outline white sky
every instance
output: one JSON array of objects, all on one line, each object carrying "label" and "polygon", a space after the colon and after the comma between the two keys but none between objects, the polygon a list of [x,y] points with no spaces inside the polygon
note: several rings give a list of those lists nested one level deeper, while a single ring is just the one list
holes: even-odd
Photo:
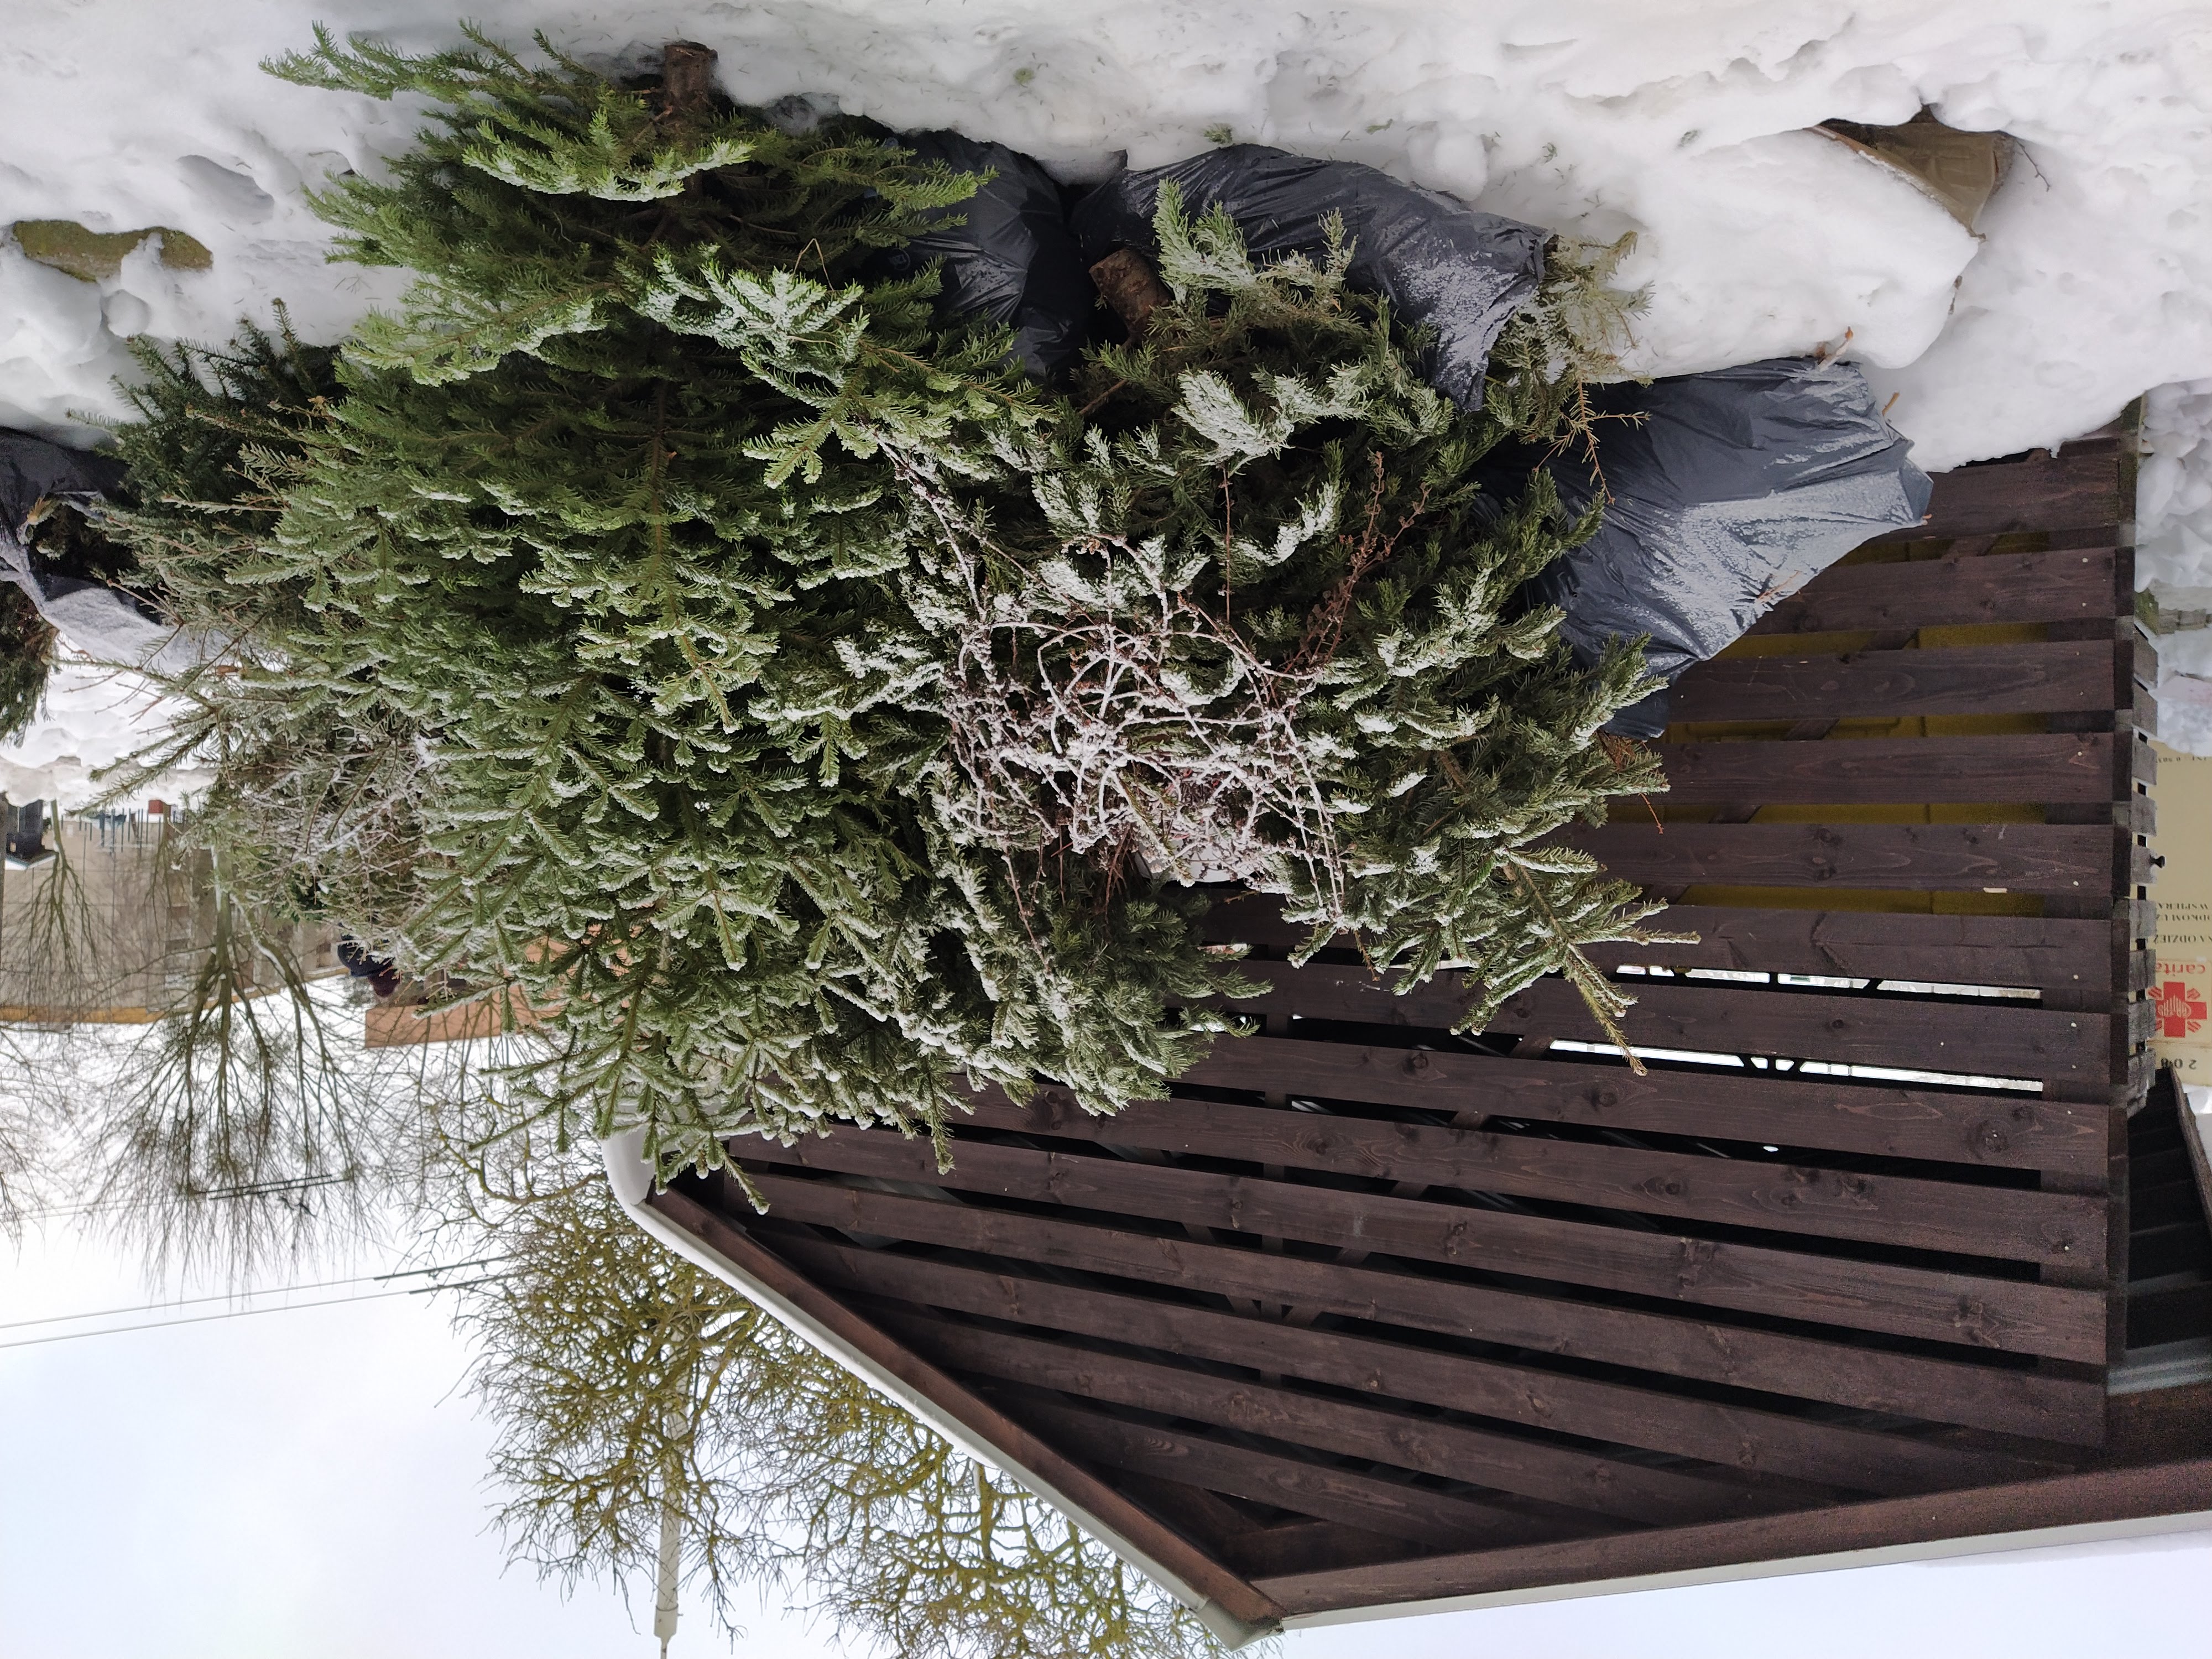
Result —
[{"label": "white sky", "polygon": [[[0,1659],[608,1659],[653,1654],[654,1645],[611,1593],[586,1587],[568,1601],[504,1559],[485,1525],[487,1428],[456,1388],[469,1356],[430,1297],[403,1297],[0,1351]],[[1443,1659],[1492,1651],[1523,1659],[1737,1659],[1786,1650],[1796,1659],[1938,1655],[1943,1659],[2142,1659],[2206,1652],[2212,1627],[2212,1532],[1344,1626],[1293,1637],[1284,1659]],[[134,1270],[107,1249],[61,1234],[0,1255],[0,1324],[152,1300]],[[751,1659],[811,1659],[838,1652],[829,1633],[767,1607],[736,1651]],[[724,1645],[695,1618],[678,1637],[678,1655],[714,1656]],[[49,1331],[0,1328],[0,1345]]]}]

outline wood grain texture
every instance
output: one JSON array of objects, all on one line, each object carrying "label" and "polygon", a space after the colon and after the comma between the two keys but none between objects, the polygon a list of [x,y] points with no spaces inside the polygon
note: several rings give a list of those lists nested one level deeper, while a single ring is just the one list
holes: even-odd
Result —
[{"label": "wood grain texture", "polygon": [[[1402,1424],[1395,1432],[1401,1455],[1431,1459],[1401,1465],[1434,1474],[1455,1467],[1473,1484],[1628,1518],[1665,1518],[1690,1507],[1710,1514],[1763,1512],[1803,1505],[1796,1485],[1739,1484],[1733,1476],[1777,1476],[1865,1491],[1919,1490],[2021,1471],[2017,1461],[1936,1443],[1807,1420],[1781,1413],[1454,1354],[1402,1343],[1218,1311],[908,1255],[793,1238],[781,1245],[788,1256],[851,1291],[1147,1348],[1160,1353],[1267,1370],[1383,1401],[1431,1406],[1543,1431],[1572,1421],[1579,1437],[1699,1459],[1715,1467],[1702,1474],[1646,1468],[1577,1448],[1468,1427],[1449,1437],[1453,1452],[1413,1452],[1415,1428]],[[1318,1447],[1325,1443],[1278,1430],[1290,1413],[1318,1424],[1308,1399],[1262,1388],[1253,1408],[1278,1413],[1276,1429],[1257,1419],[1229,1425]],[[1114,1356],[1078,1356],[1100,1378],[1114,1370]],[[1174,1396],[1156,1370],[1146,1373],[1160,1389],[1132,1406]],[[1387,1436],[1358,1454],[1392,1462]],[[1194,1400],[1209,1384],[1205,1374],[1191,1373],[1183,1381]],[[966,1350],[961,1365],[990,1364]]]},{"label": "wood grain texture", "polygon": [[1832,568],[1796,594],[1781,600],[1749,631],[1758,635],[1867,630],[1885,632],[1979,624],[2076,621],[2114,616],[2117,586],[2115,556],[2112,549],[2072,549],[1953,560],[1876,562]]},{"label": "wood grain texture", "polygon": [[762,1141],[745,1146],[744,1163],[921,1182],[955,1190],[1336,1246],[1458,1266],[1959,1344],[2100,1364],[2104,1356],[2105,1298],[2095,1291],[1751,1245],[1486,1208],[969,1141],[958,1149],[953,1170],[939,1174],[927,1143],[870,1129],[842,1133],[785,1147]]},{"label": "wood grain texture", "polygon": [[1810,742],[1716,742],[1654,745],[1669,785],[1663,799],[1669,804],[1732,803],[1847,805],[1893,803],[2094,802],[2117,799],[2124,791],[2116,772],[2116,739],[2109,733],[2004,736]]},{"label": "wood grain texture", "polygon": [[2102,1383],[2017,1368],[1942,1358],[1414,1273],[1366,1264],[1355,1266],[1152,1233],[783,1176],[760,1168],[751,1176],[770,1206],[770,1225],[798,1223],[1001,1257],[1010,1261],[1103,1275],[1526,1349],[1539,1353],[1723,1384],[1750,1390],[2078,1444],[2098,1444],[2106,1427]]},{"label": "wood grain texture", "polygon": [[[1805,1505],[1802,1492],[1778,1486],[1758,1488],[1755,1500],[1744,1496],[1753,1489],[1673,1471],[1647,1471],[1534,1441],[1499,1435],[1459,1422],[1298,1391],[1203,1370],[933,1319],[904,1319],[898,1328],[953,1370],[981,1377],[1012,1381],[1256,1436],[1304,1449],[1359,1458],[1390,1469],[1439,1476],[1479,1488],[1500,1472],[1521,1484],[1578,1494],[1571,1506],[1614,1518],[1650,1520],[1678,1513],[1680,1504],[1718,1514],[1765,1513]],[[1501,1522],[1515,1514],[1501,1508]]]},{"label": "wood grain texture", "polygon": [[1448,1547],[1491,1543],[1510,1531],[1510,1512],[1400,1482],[1216,1440],[1198,1433],[1130,1421],[1062,1403],[1017,1395],[1005,1401],[1006,1407],[1090,1462],[1176,1481],[1414,1541]]},{"label": "wood grain texture", "polygon": [[[1698,943],[1661,945],[1602,945],[1588,947],[1590,959],[1608,969],[1622,963],[1976,985],[2063,989],[2100,1000],[2112,992],[2109,922],[2043,917],[1757,908],[1674,905],[1652,924],[1663,930],[1696,933]],[[1281,921],[1279,901],[1261,895],[1216,902],[1204,919],[1206,937],[1212,942],[1239,942],[1278,953],[1304,946],[1308,931]],[[2151,925],[2146,917],[2131,922],[2139,931]]]},{"label": "wood grain texture", "polygon": [[1751,908],[1675,905],[1654,921],[1656,927],[1698,934],[1694,945],[1600,945],[1589,949],[1591,960],[1607,969],[1624,963],[1977,986],[2033,988],[2070,993],[2079,1006],[2107,1000],[2112,992],[2109,921],[2044,917]]},{"label": "wood grain texture", "polygon": [[[1657,978],[1628,988],[1637,1002],[1621,1021],[1631,1043],[1681,1050],[1771,1055],[1961,1074],[2101,1082],[2107,1077],[2112,1016],[1999,1004],[1964,1006],[1920,998],[1859,996]],[[1492,1032],[1534,1032],[1592,1042],[1607,1040],[1573,987],[1547,978],[1508,1000],[1486,1025]]]},{"label": "wood grain texture", "polygon": [[1874,714],[1885,717],[2109,712],[2113,705],[2116,646],[2112,642],[2094,641],[1998,645],[1936,650],[1871,650],[1855,653],[1719,659],[1693,665],[1674,686],[1670,716],[1676,722],[1832,720]]},{"label": "wood grain texture", "polygon": [[1935,475],[1929,517],[1923,526],[1894,532],[1874,539],[1883,542],[2108,528],[2133,522],[2133,505],[2123,488],[2123,459],[2116,439],[2070,441],[2055,456],[2041,451],[2005,461],[1971,465]]},{"label": "wood grain texture", "polygon": [[1259,1581],[1294,1614],[1485,1594],[1532,1587],[1586,1583],[1754,1562],[1774,1562],[1848,1552],[2141,1517],[2188,1514],[2212,1508],[2212,1458],[2195,1455],[2151,1467],[2094,1471],[1984,1488],[1870,1502],[1754,1522],[1723,1522],[1347,1570]]},{"label": "wood grain texture", "polygon": [[2112,891],[2121,832],[2111,825],[1837,823],[1644,823],[1617,822],[1599,827],[1575,826],[1553,839],[1593,854],[1618,878],[1660,888],[1712,882],[1735,885],[1832,887],[1905,891],[1954,890],[2105,895]]},{"label": "wood grain texture", "polygon": [[1916,1159],[2057,1171],[2076,1177],[2103,1175],[2107,1154],[2103,1109],[2030,1097],[1950,1092],[1927,1088],[1656,1070],[1639,1078],[1620,1064],[1501,1058],[1469,1053],[1258,1036],[1217,1043],[1212,1055],[1185,1073],[1185,1082],[1217,1087],[1297,1092],[1322,1098],[1571,1123],[1601,1128],[1680,1134]]},{"label": "wood grain texture", "polygon": [[[1973,1075],[2102,1080],[2109,1063],[2112,1015],[1996,1004],[1968,1008],[1923,998],[1832,994],[1812,990],[1646,978],[1624,988],[1638,1000],[1623,1025],[1632,1043],[1725,1054],[1740,1053]],[[1473,998],[1448,975],[1420,985],[1382,979],[1364,969],[1312,963],[1296,969],[1275,963],[1245,963],[1245,976],[1268,988],[1255,994],[1224,1000],[1222,1006],[1248,1013],[1447,1031],[1467,1017]],[[1571,986],[1547,977],[1502,1005],[1486,1029],[1594,1042],[1607,1041]]]},{"label": "wood grain texture", "polygon": [[1066,1104],[1035,1110],[987,1096],[975,1106],[974,1124],[1093,1143],[1336,1173],[1370,1180],[1479,1191],[1928,1249],[2055,1263],[2094,1272],[2101,1261],[2105,1205],[2098,1198],[1841,1170],[1749,1158],[1728,1158],[1267,1107],[1186,1100],[1133,1103],[1112,1117],[1092,1116]]}]

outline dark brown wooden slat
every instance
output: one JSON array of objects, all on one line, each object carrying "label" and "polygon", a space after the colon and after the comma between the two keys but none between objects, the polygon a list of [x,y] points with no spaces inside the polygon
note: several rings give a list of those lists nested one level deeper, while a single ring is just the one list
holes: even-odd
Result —
[{"label": "dark brown wooden slat", "polygon": [[[1188,1485],[1125,1474],[1116,1484],[1125,1492],[1203,1548],[1240,1571],[1248,1573],[1268,1556],[1261,1552],[1237,1551],[1236,1545],[1255,1532],[1255,1520],[1245,1510],[1210,1492]],[[1408,1553],[1399,1540],[1381,1540],[1376,1534],[1357,1533],[1356,1538],[1385,1544],[1382,1550],[1359,1548],[1346,1528],[1347,1535],[1335,1541],[1348,1547],[1332,1561],[1328,1553],[1306,1553],[1307,1567],[1400,1559]],[[1297,1559],[1295,1549],[1275,1553],[1279,1559]],[[1281,1524],[1328,1525],[1300,1520]]]},{"label": "dark brown wooden slat", "polygon": [[1869,803],[2087,802],[2113,799],[2118,793],[2112,733],[2058,734],[1802,742],[1724,742],[1656,745],[1667,777],[1668,803],[1855,804]]},{"label": "dark brown wooden slat", "polygon": [[1001,1396],[1005,1407],[1088,1462],[1166,1479],[1422,1543],[1460,1547],[1491,1544],[1501,1532],[1500,1511],[1444,1493],[1218,1442],[1195,1433],[1139,1424],[1023,1395]]},{"label": "dark brown wooden slat", "polygon": [[[2155,690],[2159,677],[2159,660],[2157,649],[2151,641],[2136,633],[2125,639],[2129,670],[2135,684],[2148,690]],[[2119,708],[2128,707],[2131,700],[2124,696],[2115,700]],[[2122,628],[2133,629],[2140,625],[2130,619],[2122,623]]]},{"label": "dark brown wooden slat", "polygon": [[2132,781],[2148,786],[2155,786],[2158,772],[2158,754],[2150,744],[2148,733],[2138,731],[2126,734],[2130,740],[2130,775]]},{"label": "dark brown wooden slat", "polygon": [[1030,1476],[1062,1493],[1164,1569],[1246,1624],[1267,1625],[1280,1617],[1280,1609],[1249,1583],[1115,1489],[1011,1419],[996,1407],[927,1364],[759,1243],[748,1233],[684,1192],[672,1189],[653,1194],[646,1202],[671,1223],[835,1335],[852,1352],[864,1356],[987,1444],[998,1448]]},{"label": "dark brown wooden slat", "polygon": [[1257,1581],[1294,1615],[1534,1588],[1588,1583],[1760,1562],[1789,1560],[1937,1540],[2003,1535],[2037,1528],[2193,1513],[2212,1507],[2212,1457],[2183,1455],[2151,1467],[2098,1470],[1966,1491],[1869,1502],[1751,1522],[1729,1522],[1340,1570]]},{"label": "dark brown wooden slat", "polygon": [[1616,822],[1598,827],[1576,826],[1553,839],[1591,853],[1618,878],[1664,889],[1705,882],[1764,886],[1814,886],[1905,891],[1961,890],[2101,896],[2112,893],[2118,830],[2112,826],[2003,823],[1985,824],[1791,823],[1643,823]]},{"label": "dark brown wooden slat", "polygon": [[1212,1056],[1183,1074],[1188,1083],[1396,1105],[1863,1153],[2103,1176],[2106,1157],[2103,1109],[2033,1097],[1950,1093],[1929,1089],[1656,1071],[1638,1078],[1622,1066],[1265,1037],[1218,1042]]},{"label": "dark brown wooden slat", "polygon": [[1826,1402],[2081,1444],[2097,1444],[2105,1431],[2103,1384],[1775,1333],[1293,1256],[785,1176],[760,1170],[751,1173],[777,1220],[796,1222],[1269,1303]]},{"label": "dark brown wooden slat", "polygon": [[[2087,1080],[2103,1078],[2108,1061],[2110,1015],[1999,1005],[1961,1008],[1923,999],[1869,997],[1705,981],[1675,982],[1646,979],[1630,988],[1638,1000],[1625,1027],[1632,1042],[1657,1048],[1766,1055],[1984,1075]],[[1399,993],[1364,969],[1315,964],[1295,969],[1277,963],[1244,963],[1244,974],[1271,987],[1264,994],[1224,1002],[1238,1012],[1443,1030],[1463,1016],[1470,1000],[1445,976]],[[1488,1024],[1492,1032],[1605,1042],[1574,988],[1549,977],[1509,1000]]]},{"label": "dark brown wooden slat", "polygon": [[[1624,1467],[1578,1452],[1547,1459],[1556,1449],[1453,1423],[1166,1364],[924,1317],[887,1315],[901,1331],[957,1372],[1058,1391],[1083,1399],[1160,1413],[1281,1443],[1307,1451],[1358,1458],[1393,1469],[1436,1475],[1480,1489],[1496,1490],[1488,1476],[1500,1460],[1520,1462],[1533,1447],[1540,1468],[1553,1461],[1604,1491]],[[1729,1486],[1668,1473],[1656,1495],[1580,1506],[1580,1518],[1665,1520],[1680,1518],[1681,1502],[1708,1513],[1743,1513]],[[1529,1521],[1527,1513],[1503,1504],[1492,1510],[1502,1529]]]},{"label": "dark brown wooden slat", "polygon": [[2111,994],[2110,925],[2104,921],[2055,918],[1731,908],[1675,905],[1651,925],[1665,930],[1695,933],[1700,942],[1689,945],[1599,945],[1587,949],[1591,960],[1607,969],[1623,963],[2068,990],[2094,1002]]},{"label": "dark brown wooden slat", "polygon": [[[1169,1354],[1268,1370],[1382,1399],[1431,1405],[1522,1425],[1705,1460],[1714,1474],[1645,1468],[1589,1452],[1470,1428],[1452,1439],[1449,1455],[1417,1451],[1403,1429],[1397,1458],[1385,1437],[1355,1454],[1391,1462],[1418,1455],[1429,1461],[1403,1464],[1516,1494],[1635,1519],[1670,1519],[1801,1506],[1802,1481],[1869,1491],[1920,1490],[2021,1473],[2018,1462],[1931,1443],[1407,1346],[889,1253],[792,1238],[782,1244],[792,1258],[854,1291],[1128,1344]],[[1321,1448],[1328,1443],[1247,1423],[1237,1426]],[[1739,1486],[1733,1476],[1784,1476],[1782,1487]],[[1279,1413],[1313,1414],[1292,1398],[1273,1402]],[[1100,1376],[1113,1370],[1109,1356],[1087,1356]],[[1206,1383],[1195,1376],[1187,1383],[1195,1398]]]},{"label": "dark brown wooden slat", "polygon": [[1928,650],[1888,650],[1838,655],[1722,658],[1694,665],[1674,684],[1670,715],[1675,722],[1753,720],[1797,721],[1815,718],[2107,712],[2112,708],[2115,645],[2104,641],[2058,641]]},{"label": "dark brown wooden slat", "polygon": [[[1424,1552],[1419,1546],[1335,1522],[1296,1516],[1266,1528],[1236,1534],[1224,1541],[1219,1552],[1224,1560],[1248,1576],[1285,1576],[1401,1559]],[[1168,1484],[1123,1471],[1123,1483],[1154,1489],[1164,1488]]]},{"label": "dark brown wooden slat", "polygon": [[1190,1155],[1337,1172],[1369,1179],[1488,1192],[1948,1251],[2057,1263],[2094,1272],[2106,1229],[2102,1201],[2093,1198],[1558,1140],[1449,1126],[1425,1126],[1274,1108],[1186,1100],[1133,1103],[1110,1118],[1085,1114],[1063,1095],[1033,1109],[988,1097],[977,1103],[971,1120],[979,1126]]},{"label": "dark brown wooden slat", "polygon": [[2083,620],[2113,616],[2116,590],[2114,552],[2109,549],[2078,549],[1954,559],[1846,565],[1825,571],[1797,593],[1779,602],[1750,631],[1756,635],[1869,630],[1887,632],[1943,626]]},{"label": "dark brown wooden slat", "polygon": [[[1081,1398],[1180,1418],[1297,1447],[1482,1487],[1502,1437],[1454,1423],[1171,1365],[928,1319],[890,1317],[902,1334],[952,1370],[1055,1390]],[[1716,1483],[1662,1504],[1655,1518],[1676,1523],[1692,1514],[1741,1514],[1743,1506]],[[1771,1510],[1806,1507],[1817,1487],[1797,1491],[1778,1486],[1761,1493]],[[1595,1478],[1608,1484],[1621,1479],[1627,1466],[1599,1462]],[[1501,1508],[1499,1522],[1528,1524],[1530,1517]],[[1626,1479],[1644,1481],[1653,1471],[1638,1471]]]},{"label": "dark brown wooden slat", "polygon": [[2055,457],[2041,451],[2016,460],[1971,465],[1935,475],[1928,522],[1922,526],[1890,532],[1875,540],[1893,542],[2113,526],[2133,520],[2133,507],[2121,489],[2121,459],[2115,442],[2097,441],[2067,444]]},{"label": "dark brown wooden slat", "polygon": [[[1917,998],[1863,997],[1658,979],[1632,987],[1637,1003],[1621,1022],[1632,1044],[1685,1050],[1771,1055],[1966,1074],[2085,1081],[2106,1078],[2112,1026],[2111,1016],[1998,1004],[1963,1006]],[[1548,978],[1508,1000],[1486,1029],[1510,1035],[1534,1032],[1593,1042],[1607,1040],[1572,986]]]},{"label": "dark brown wooden slat", "polygon": [[963,1141],[951,1172],[940,1174],[927,1141],[908,1141],[890,1131],[842,1131],[785,1148],[763,1140],[744,1145],[744,1161],[909,1180],[951,1188],[1339,1246],[1353,1243],[1374,1252],[1832,1324],[2096,1364],[2104,1360],[2105,1308],[2100,1294],[2061,1285],[1992,1279],[1388,1196]]},{"label": "dark brown wooden slat", "polygon": [[[1625,963],[1978,985],[2066,988],[2096,1000],[2110,994],[2110,925],[2102,921],[2049,918],[1731,908],[1675,905],[1654,927],[1698,934],[1698,944],[1658,946],[1628,944],[1593,945],[1585,952],[1602,967]],[[1216,902],[1203,922],[1207,939],[1285,951],[1304,945],[1307,931],[1281,921],[1279,901],[1261,895]]]}]

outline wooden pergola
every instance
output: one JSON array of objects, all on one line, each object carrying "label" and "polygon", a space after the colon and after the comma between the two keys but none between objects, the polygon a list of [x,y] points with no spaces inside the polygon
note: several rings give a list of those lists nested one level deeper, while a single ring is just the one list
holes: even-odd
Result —
[{"label": "wooden pergola", "polygon": [[[1252,945],[1261,1035],[1223,1043],[1165,1099],[1097,1120],[1048,1088],[1028,1107],[981,1098],[941,1174],[926,1142],[848,1128],[787,1148],[747,1138],[730,1147],[770,1205],[758,1215],[727,1177],[690,1178],[657,1195],[627,1176],[640,1216],[993,1461],[1025,1476],[1237,1637],[1316,1619],[1911,1548],[2212,1509],[2212,1395],[2203,1382],[2127,1393],[2130,1113],[2148,1091],[2149,656],[2132,614],[2132,434],[2117,428],[2079,444],[1943,476],[1927,525],[1869,544],[1773,610],[1749,639],[1682,680],[1663,752],[1672,793],[1575,839],[1669,899],[1696,946],[1614,947],[1603,962],[1640,999],[1626,1027],[1650,1069],[1632,1073],[1562,981],[1540,982],[1477,1037],[1450,1035],[1464,994],[1444,981],[1399,996],[1345,951],[1288,968],[1289,930],[1259,901],[1223,904],[1218,933]],[[2160,1342],[2212,1334],[2212,1295],[2166,1309]]]}]

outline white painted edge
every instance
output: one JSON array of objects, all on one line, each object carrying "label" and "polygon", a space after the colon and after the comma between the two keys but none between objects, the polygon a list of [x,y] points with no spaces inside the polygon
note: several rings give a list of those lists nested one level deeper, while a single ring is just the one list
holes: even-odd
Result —
[{"label": "white painted edge", "polygon": [[1577,1583],[1485,1593],[1291,1616],[1283,1622],[1285,1631],[1407,1616],[1467,1611],[1912,1562],[2031,1550],[2061,1545],[2212,1529],[2212,1510],[2171,1515],[2066,1525],[1978,1536],[1872,1547],[1771,1561],[1735,1564]]},{"label": "white painted edge", "polygon": [[786,1298],[647,1206],[654,1184],[654,1170],[642,1155],[643,1130],[636,1128],[600,1142],[601,1151],[611,1188],[627,1212],[642,1230],[682,1257],[737,1290],[810,1346],[939,1432],[969,1457],[1014,1477],[1188,1607],[1215,1638],[1233,1650],[1272,1633],[1272,1627],[1249,1625],[1191,1585],[1037,1474],[1010,1461],[1003,1450],[980,1438],[963,1424]]}]

